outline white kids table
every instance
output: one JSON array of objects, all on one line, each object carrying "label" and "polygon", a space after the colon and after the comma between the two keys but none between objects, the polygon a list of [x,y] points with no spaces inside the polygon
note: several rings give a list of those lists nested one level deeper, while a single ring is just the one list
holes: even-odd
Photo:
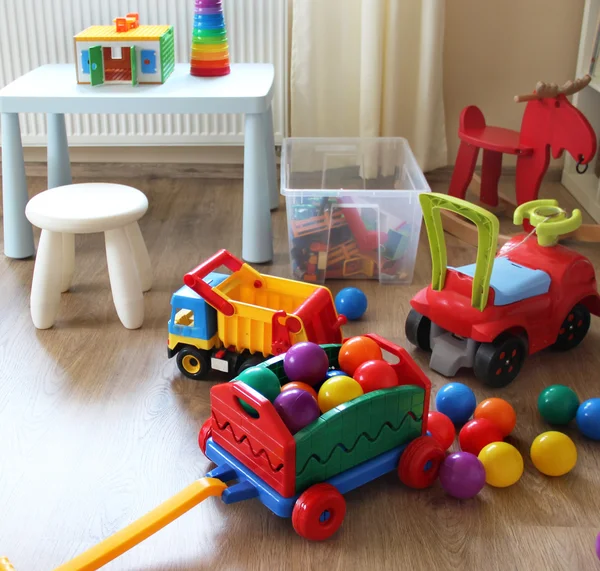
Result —
[{"label": "white kids table", "polygon": [[72,64],[54,64],[40,67],[26,74],[0,90],[0,109],[2,120],[2,163],[5,255],[12,258],[25,258],[34,255],[32,227],[24,215],[28,197],[18,113],[46,113],[48,126],[48,188],[54,188],[72,183],[64,113],[190,114],[245,113],[245,128],[242,256],[247,262],[258,263],[271,261],[273,252],[270,210],[277,207],[278,197],[275,165],[273,123],[271,104],[273,96],[274,68],[269,64],[232,64],[230,75],[213,78],[200,78],[189,75],[189,64],[178,64],[164,85],[120,85],[89,86],[77,84],[75,68]]}]

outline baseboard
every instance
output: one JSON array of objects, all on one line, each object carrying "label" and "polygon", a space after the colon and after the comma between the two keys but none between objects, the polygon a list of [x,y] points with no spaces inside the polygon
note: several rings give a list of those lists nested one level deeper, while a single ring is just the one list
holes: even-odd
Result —
[{"label": "baseboard", "polygon": [[[444,182],[449,183],[454,169],[453,165],[449,165],[426,173],[426,177],[429,182],[444,183]],[[563,170],[562,166],[550,166],[544,178],[545,181],[552,182],[560,182]],[[516,173],[516,166],[503,166],[501,177],[514,178]],[[476,168],[476,172],[481,173],[480,168]]]}]

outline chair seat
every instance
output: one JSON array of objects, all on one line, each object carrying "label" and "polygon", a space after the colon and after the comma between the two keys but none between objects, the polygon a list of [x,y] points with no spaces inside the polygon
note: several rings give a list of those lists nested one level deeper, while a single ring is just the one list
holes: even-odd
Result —
[{"label": "chair seat", "polygon": [[[494,306],[501,306],[507,305],[548,292],[551,282],[550,276],[545,271],[531,269],[511,261],[507,258],[495,258],[491,276],[490,285],[494,291]],[[473,278],[475,271],[475,263],[454,269],[458,272]]]},{"label": "chair seat", "polygon": [[146,196],[137,189],[123,185],[104,183],[82,183],[53,188],[34,196],[27,204],[26,215],[30,222],[39,228],[56,232],[77,234],[103,232],[123,227],[140,219],[149,207]]},{"label": "chair seat", "polygon": [[490,126],[482,127],[468,127],[459,132],[460,139],[477,147],[502,153],[517,155],[527,155],[532,153],[533,149],[522,145],[519,140],[520,136],[519,132],[505,128]]}]

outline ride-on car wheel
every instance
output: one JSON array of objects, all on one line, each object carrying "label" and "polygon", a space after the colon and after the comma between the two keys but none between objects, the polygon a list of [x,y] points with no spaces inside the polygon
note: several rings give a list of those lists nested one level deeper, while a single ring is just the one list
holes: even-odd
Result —
[{"label": "ride-on car wheel", "polygon": [[325,483],[320,483],[312,486],[302,493],[294,505],[292,516],[292,524],[296,532],[302,537],[309,540],[319,541],[327,539],[333,535],[341,525],[345,517],[346,507],[345,499],[333,485]]},{"label": "ride-on car wheel", "polygon": [[196,380],[202,380],[206,378],[209,372],[208,357],[208,352],[200,350],[194,347],[186,346],[181,349],[177,355],[177,365],[182,374],[191,379]]},{"label": "ride-on car wheel", "polygon": [[423,489],[432,486],[438,476],[441,464],[445,457],[445,453],[441,446],[431,436],[421,436],[412,441],[403,452],[398,465],[398,476],[402,483],[412,488],[419,489]]},{"label": "ride-on car wheel", "polygon": [[206,420],[203,424],[199,432],[198,441],[199,447],[204,455],[206,453],[206,445],[208,440],[212,434],[212,417]]},{"label": "ride-on car wheel", "polygon": [[475,354],[474,367],[475,376],[486,385],[497,388],[506,386],[516,378],[524,362],[527,352],[526,342],[520,337],[510,334],[506,334],[499,337],[491,343],[482,343]]},{"label": "ride-on car wheel", "polygon": [[424,316],[413,309],[411,309],[407,317],[405,325],[405,333],[409,342],[419,348],[425,351],[431,351],[430,340],[431,323],[430,319]]},{"label": "ride-on car wheel", "polygon": [[591,318],[590,317],[590,312],[587,307],[581,304],[577,304],[572,309],[562,324],[556,341],[551,347],[552,350],[559,351],[566,351],[574,348],[583,340],[589,330]]}]

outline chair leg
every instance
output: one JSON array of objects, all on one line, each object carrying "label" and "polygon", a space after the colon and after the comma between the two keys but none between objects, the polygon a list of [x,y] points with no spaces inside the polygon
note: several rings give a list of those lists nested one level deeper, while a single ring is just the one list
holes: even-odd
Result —
[{"label": "chair leg", "polygon": [[114,303],[118,316],[125,327],[129,329],[136,329],[142,326],[144,315],[144,304],[140,279],[127,234],[124,228],[105,231],[105,239],[108,269]]},{"label": "chair leg", "polygon": [[62,271],[62,259],[63,247],[62,234],[46,230],[42,230],[35,263],[30,300],[31,316],[35,327],[39,329],[49,329],[55,322],[60,302]]},{"label": "chair leg", "polygon": [[548,149],[544,150],[536,149],[531,155],[519,156],[517,160],[515,184],[517,204],[520,205],[530,201],[537,200],[540,187],[544,176],[548,168],[550,160],[550,154]]},{"label": "chair leg", "polygon": [[502,153],[488,150],[483,150],[483,156],[481,174],[480,199],[484,204],[494,207],[499,205],[498,192],[498,182],[501,174],[502,164]]},{"label": "chair leg", "polygon": [[61,288],[61,292],[64,292],[68,291],[71,285],[74,272],[74,263],[75,251],[74,234],[64,233],[62,235],[62,267]]},{"label": "chair leg", "polygon": [[143,292],[150,290],[152,286],[152,270],[149,255],[142,235],[138,223],[136,222],[125,227],[125,228],[136,266],[140,280],[141,287]]},{"label": "chair leg", "polygon": [[463,141],[461,141],[454,168],[449,188],[448,195],[464,199],[470,182],[473,176],[477,159],[479,148]]}]

